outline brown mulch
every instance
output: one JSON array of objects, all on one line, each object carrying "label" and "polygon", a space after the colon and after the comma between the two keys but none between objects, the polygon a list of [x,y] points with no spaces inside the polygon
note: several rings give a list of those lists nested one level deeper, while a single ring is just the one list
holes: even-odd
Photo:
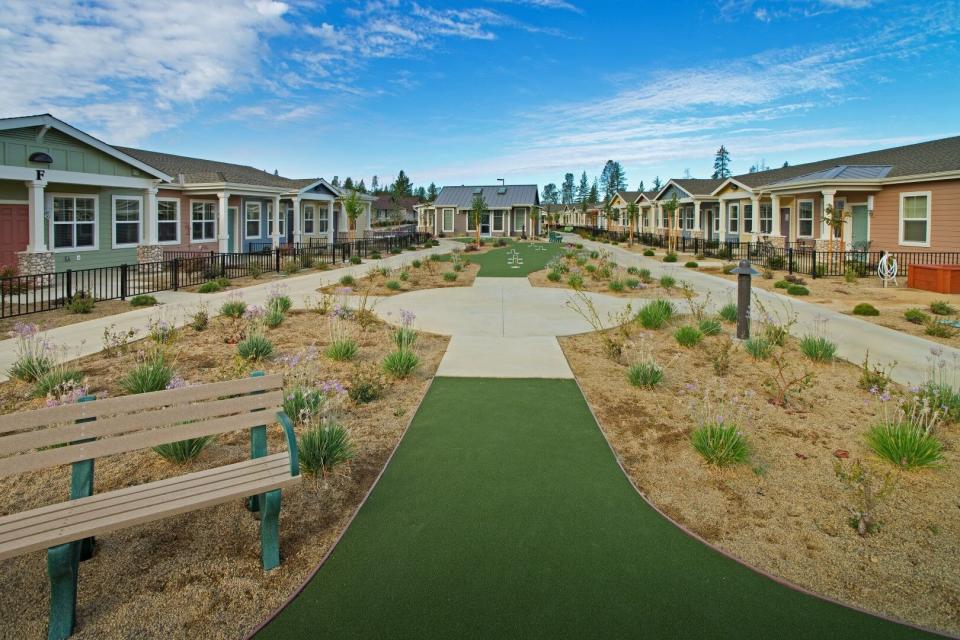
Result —
[{"label": "brown mulch", "polygon": [[0,320],[0,339],[6,339],[17,323],[36,324],[43,330],[66,326],[90,320],[123,313],[134,309],[128,301],[114,300],[96,302],[91,312],[86,314],[73,313],[68,309],[64,308],[19,316]]},{"label": "brown mulch", "polygon": [[[600,423],[632,480],[653,503],[679,522],[741,560],[811,590],[876,612],[953,633],[960,633],[960,472],[960,428],[954,424],[939,429],[947,464],[940,469],[899,472],[873,456],[863,437],[877,410],[874,397],[857,387],[860,369],[848,363],[808,364],[792,345],[789,356],[798,371],[804,367],[815,373],[814,385],[796,396],[784,409],[771,405],[763,385],[770,365],[753,361],[739,346],[733,349],[729,374],[716,376],[711,355],[723,338],[709,337],[697,348],[683,349],[672,339],[673,327],[650,333],[633,328],[621,363],[606,358],[596,333],[560,338],[561,346]],[[694,409],[706,386],[741,395],[740,402],[749,417],[741,424],[751,449],[749,464],[719,470],[706,464],[690,444]],[[897,487],[878,510],[879,531],[861,538],[849,523],[852,494],[837,478],[834,467],[843,452],[870,465],[880,475],[892,473]],[[627,364],[636,361],[645,348],[651,350],[665,371],[664,384],[652,390],[631,387],[626,378]]]},{"label": "brown mulch", "polygon": [[[457,279],[451,282],[444,279],[443,274],[452,270],[450,262],[434,261],[424,258],[418,268],[411,263],[391,269],[387,275],[380,273],[375,266],[371,268],[368,275],[357,279],[352,287],[355,291],[374,296],[390,296],[420,290],[472,286],[480,269],[479,264],[467,263],[457,275]],[[339,283],[319,289],[320,292],[332,294],[343,287]],[[400,289],[391,289],[386,286],[391,281],[399,283]],[[469,259],[469,254],[464,254],[464,259]]]},{"label": "brown mulch", "polygon": [[[306,477],[299,486],[284,490],[281,517],[281,567],[265,575],[260,565],[258,520],[239,501],[158,521],[99,537],[97,555],[81,565],[76,638],[240,638],[279,606],[321,560],[346,525],[399,440],[427,388],[445,350],[449,338],[421,333],[415,348],[423,363],[408,380],[387,380],[382,398],[360,406],[346,401],[342,421],[349,430],[356,452],[355,459],[324,478]],[[49,591],[45,568],[45,554],[37,552],[0,562],[0,605],[5,613],[0,624],[0,638],[40,638],[46,634]],[[100,459],[96,463],[96,490],[104,491],[238,461],[249,455],[249,436],[243,432],[221,436],[194,461],[180,468],[164,461],[150,450]],[[235,359],[235,345],[224,342],[232,330],[230,320],[218,317],[203,333],[184,327],[173,347],[177,373],[191,382],[209,382],[249,375],[252,370],[286,371],[279,360],[251,366]],[[0,514],[12,513],[64,500],[69,494],[69,467],[0,479]],[[335,363],[320,355],[311,371],[314,381],[347,380],[357,367],[375,368],[392,347],[392,328],[378,321],[365,331],[355,328],[360,350],[356,363]],[[326,318],[311,312],[293,312],[281,326],[267,332],[279,353],[292,354],[314,345],[321,351],[330,340]],[[112,396],[121,394],[117,381],[134,365],[137,350],[148,345],[139,342],[127,354],[110,357],[98,353],[73,362],[84,373],[91,392]],[[18,382],[0,383],[0,398],[5,412],[36,407],[43,401],[29,399],[29,386]],[[270,450],[284,450],[285,444],[278,428],[270,429]]]}]

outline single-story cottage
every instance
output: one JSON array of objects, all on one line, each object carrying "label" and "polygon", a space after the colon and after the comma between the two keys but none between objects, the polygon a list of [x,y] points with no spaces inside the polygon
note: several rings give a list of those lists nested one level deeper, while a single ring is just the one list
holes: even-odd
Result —
[{"label": "single-story cottage", "polygon": [[483,197],[487,207],[480,220],[480,232],[483,237],[511,236],[516,237],[523,236],[530,237],[538,235],[541,229],[539,192],[537,185],[490,185],[484,186],[444,186],[434,203],[417,206],[419,229],[440,235],[462,235],[473,234],[477,231],[471,211],[474,199],[479,195]]}]

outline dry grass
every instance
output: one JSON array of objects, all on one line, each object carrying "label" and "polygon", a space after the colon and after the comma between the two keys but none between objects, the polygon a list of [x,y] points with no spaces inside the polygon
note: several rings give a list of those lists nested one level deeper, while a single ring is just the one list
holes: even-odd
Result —
[{"label": "dry grass", "polygon": [[[240,638],[284,600],[320,560],[347,523],[402,434],[431,379],[449,340],[443,337],[422,333],[416,347],[424,363],[409,379],[388,382],[382,398],[368,405],[347,405],[344,419],[356,448],[356,460],[325,479],[307,479],[294,489],[284,490],[281,523],[282,566],[266,575],[260,567],[258,521],[239,501],[99,537],[97,556],[81,565],[77,638]],[[45,636],[49,590],[43,553],[33,553],[0,563],[0,606],[6,612],[0,626],[1,638],[32,638]],[[236,461],[249,456],[249,435],[238,433],[221,436],[194,462],[182,468],[167,464],[150,450],[97,460],[96,490],[104,491]],[[283,370],[278,362],[252,367],[235,361],[235,345],[223,341],[231,323],[217,318],[204,333],[185,328],[176,344],[178,373],[191,382],[207,382],[248,375],[254,367],[271,372]],[[0,513],[17,512],[66,499],[70,490],[68,467],[0,480]],[[357,363],[333,363],[320,357],[316,380],[346,380],[355,366],[376,366],[392,348],[390,327],[377,321],[366,331],[357,333],[361,351]],[[312,312],[296,312],[268,335],[280,352],[293,353],[313,344],[321,350],[328,342],[326,319]],[[99,354],[77,360],[93,393],[119,395],[117,381],[133,364],[136,346],[130,353],[112,359]],[[40,402],[26,398],[28,386],[11,381],[0,386],[4,411],[26,409]],[[278,428],[270,431],[270,449],[277,452],[285,446]]]},{"label": "dry grass", "polygon": [[72,313],[69,309],[65,308],[31,314],[0,320],[0,337],[6,338],[18,322],[38,325],[43,330],[66,326],[98,318],[106,317],[133,310],[128,301],[114,300],[96,302],[92,311],[87,314]]},{"label": "dry grass", "polygon": [[[528,274],[528,278],[533,286],[572,289],[567,280],[571,273],[579,272],[583,280],[583,285],[579,290],[596,293],[600,293],[623,298],[651,298],[675,295],[677,290],[669,290],[660,286],[658,280],[654,279],[647,283],[640,283],[638,288],[632,289],[626,286],[626,280],[640,280],[639,276],[629,274],[625,268],[617,264],[607,252],[599,250],[599,257],[591,259],[589,250],[584,250],[579,252],[586,260],[583,265],[578,265],[574,257],[563,258],[562,254],[560,258],[568,269],[568,273],[563,273],[560,281],[554,282],[548,279],[550,268]],[[624,289],[620,291],[610,290],[610,282],[615,280],[624,283]],[[602,275],[606,269],[610,271],[609,277]],[[596,269],[592,273],[588,269],[588,264]],[[565,245],[568,250],[571,245]],[[679,277],[676,285],[680,284]]]},{"label": "dry grass", "polygon": [[[872,397],[857,387],[859,368],[841,361],[832,365],[809,365],[816,382],[784,410],[770,405],[762,387],[766,365],[755,363],[740,347],[734,350],[729,374],[720,379],[714,374],[709,353],[721,338],[708,338],[701,349],[681,349],[671,337],[672,328],[655,332],[644,342],[638,329],[634,329],[622,365],[604,357],[600,340],[593,334],[561,338],[561,345],[603,428],[634,482],[657,506],[711,542],[751,564],[817,592],[875,611],[955,633],[960,632],[960,585],[957,581],[960,552],[960,518],[956,517],[960,492],[960,434],[955,424],[942,430],[948,464],[943,470],[900,473],[894,493],[880,512],[881,527],[878,533],[862,539],[848,524],[849,495],[834,475],[835,451],[844,450],[885,470],[870,454],[863,437],[875,410]],[[721,471],[708,467],[690,445],[691,404],[698,395],[690,386],[720,385],[729,392],[755,391],[748,401],[750,420],[743,428],[751,446],[750,464]],[[638,358],[643,341],[667,371],[663,385],[653,390],[631,388],[626,379],[627,364]],[[804,358],[790,345],[791,359],[801,364]]]},{"label": "dry grass", "polygon": [[[432,261],[427,258],[422,260],[420,267],[414,267],[410,262],[398,268],[390,269],[387,275],[381,274],[374,265],[368,275],[357,279],[352,287],[355,291],[365,293],[372,296],[390,296],[417,290],[472,286],[480,269],[479,265],[471,263],[465,265],[454,282],[444,281],[443,274],[451,269],[451,262]],[[323,293],[334,293],[343,286],[337,283],[320,289]],[[386,286],[389,281],[395,281],[400,285],[400,289],[391,289]],[[467,261],[471,254],[463,254]],[[406,280],[401,278],[405,272]]]}]

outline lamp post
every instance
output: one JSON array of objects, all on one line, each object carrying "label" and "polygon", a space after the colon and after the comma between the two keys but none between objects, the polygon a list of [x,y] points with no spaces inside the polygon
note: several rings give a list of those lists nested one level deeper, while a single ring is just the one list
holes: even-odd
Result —
[{"label": "lamp post", "polygon": [[737,285],[737,338],[741,340],[747,340],[750,336],[750,317],[751,283],[752,276],[760,274],[759,272],[753,269],[750,264],[749,260],[744,259],[739,262],[738,267],[730,272],[738,276]]}]

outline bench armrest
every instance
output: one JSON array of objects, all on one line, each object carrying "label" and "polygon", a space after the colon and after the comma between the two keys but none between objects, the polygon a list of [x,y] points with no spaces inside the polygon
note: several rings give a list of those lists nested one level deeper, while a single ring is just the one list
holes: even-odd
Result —
[{"label": "bench armrest", "polygon": [[292,421],[283,411],[279,411],[276,415],[278,421],[284,431],[288,446],[288,451],[290,459],[290,471],[292,476],[296,476],[300,475],[297,440]]}]

